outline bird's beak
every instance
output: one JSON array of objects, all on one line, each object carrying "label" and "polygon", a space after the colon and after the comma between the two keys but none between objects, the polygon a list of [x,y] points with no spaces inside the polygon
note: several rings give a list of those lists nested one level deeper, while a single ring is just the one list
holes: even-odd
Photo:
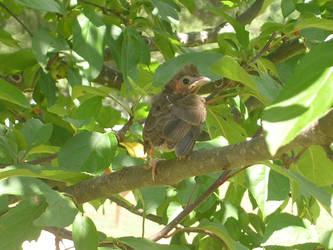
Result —
[{"label": "bird's beak", "polygon": [[211,79],[207,77],[203,76],[197,77],[194,82],[190,85],[190,88],[191,92],[195,92],[199,90],[200,88],[201,87],[206,84],[212,81],[211,80]]}]

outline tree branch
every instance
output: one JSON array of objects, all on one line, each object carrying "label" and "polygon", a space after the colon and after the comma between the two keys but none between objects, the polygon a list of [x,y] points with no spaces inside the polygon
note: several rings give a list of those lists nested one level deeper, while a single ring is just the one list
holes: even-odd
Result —
[{"label": "tree branch", "polygon": [[102,197],[109,196],[115,193],[142,188],[165,185],[174,185],[187,178],[194,176],[199,176],[224,170],[230,170],[238,168],[242,166],[251,165],[263,161],[277,157],[283,153],[299,147],[307,147],[313,145],[329,145],[333,140],[333,109],[331,109],[321,118],[313,123],[303,131],[291,142],[283,147],[273,156],[270,154],[264,137],[262,136],[236,144],[210,150],[203,150],[194,152],[187,158],[182,160],[172,159],[159,162],[156,173],[155,181],[152,180],[151,169],[145,169],[144,166],[136,166],[124,168],[120,171],[106,175],[87,180],[63,190],[74,197],[78,203],[82,203]]},{"label": "tree branch", "polygon": [[22,24],[22,26],[28,33],[32,38],[33,36],[33,35],[29,28],[13,13],[10,9],[1,2],[0,3],[0,7],[1,7],[7,11],[21,26]]}]

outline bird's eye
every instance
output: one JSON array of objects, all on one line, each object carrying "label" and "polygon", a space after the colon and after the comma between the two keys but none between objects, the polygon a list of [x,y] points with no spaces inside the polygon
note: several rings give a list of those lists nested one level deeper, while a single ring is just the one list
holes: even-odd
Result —
[{"label": "bird's eye", "polygon": [[183,81],[184,84],[189,84],[189,82],[190,82],[188,78],[184,78]]}]

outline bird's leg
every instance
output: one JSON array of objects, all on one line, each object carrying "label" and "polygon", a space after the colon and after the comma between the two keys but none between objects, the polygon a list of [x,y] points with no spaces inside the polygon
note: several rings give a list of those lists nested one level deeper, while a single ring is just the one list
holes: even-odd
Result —
[{"label": "bird's leg", "polygon": [[154,149],[152,148],[148,150],[147,155],[148,165],[145,164],[144,167],[146,169],[152,168],[152,177],[153,181],[155,181],[156,171],[157,164],[159,161],[158,159],[154,159]]}]

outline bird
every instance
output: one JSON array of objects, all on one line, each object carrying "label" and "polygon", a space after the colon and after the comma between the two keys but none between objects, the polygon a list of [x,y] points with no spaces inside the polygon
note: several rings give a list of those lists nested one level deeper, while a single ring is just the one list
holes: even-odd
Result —
[{"label": "bird", "polygon": [[153,97],[152,102],[151,109],[146,119],[143,131],[144,151],[147,155],[147,158],[149,162],[148,167],[152,167],[152,178],[154,182],[155,180],[157,162],[154,158],[154,150],[157,149],[161,151],[175,151],[177,158],[184,158],[191,153],[196,140],[202,131],[202,127],[206,117],[205,99],[196,93],[204,85],[210,82],[210,78],[200,75],[196,66],[192,64],[186,65],[166,83],[162,92]]}]

